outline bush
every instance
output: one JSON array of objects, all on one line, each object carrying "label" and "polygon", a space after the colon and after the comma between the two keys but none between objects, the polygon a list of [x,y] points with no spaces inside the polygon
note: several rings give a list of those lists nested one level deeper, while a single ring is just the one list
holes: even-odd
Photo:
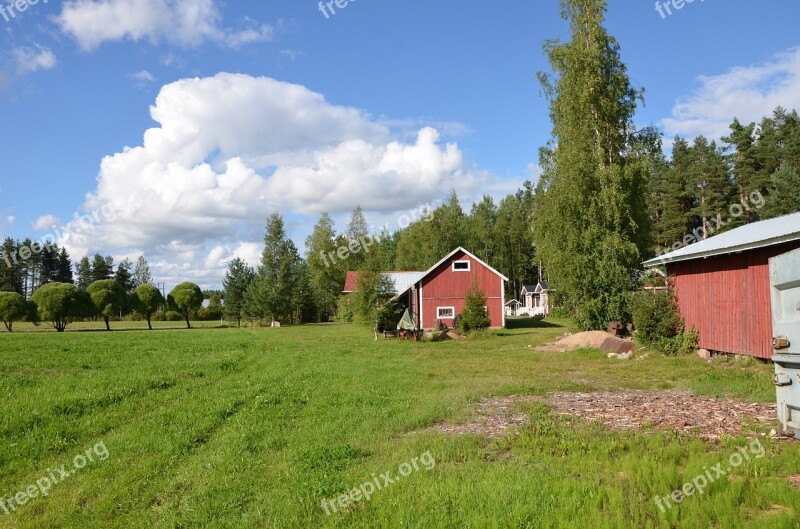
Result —
[{"label": "bush", "polygon": [[671,339],[682,332],[682,322],[673,293],[667,292],[651,292],[645,291],[632,294],[631,310],[637,337],[646,345],[654,345],[663,339]]},{"label": "bush", "polygon": [[461,329],[465,332],[469,333],[473,331],[478,331],[486,329],[490,326],[491,322],[486,310],[486,298],[474,280],[466,296],[464,308],[459,321]]},{"label": "bush", "polygon": [[345,295],[339,296],[337,312],[336,321],[340,322],[351,323],[353,320],[353,313],[350,302],[350,298]]},{"label": "bush", "polygon": [[661,338],[654,345],[657,349],[668,355],[689,354],[697,350],[699,341],[699,334],[694,327],[689,331],[684,333],[682,328],[681,332],[675,336],[670,338]]},{"label": "bush", "polygon": [[183,316],[180,312],[174,311],[167,311],[165,315],[165,320],[171,322],[181,321],[183,320]]},{"label": "bush", "polygon": [[695,328],[685,333],[685,325],[681,317],[674,294],[666,291],[650,292],[633,293],[631,306],[636,335],[644,344],[655,348],[669,355],[682,354],[687,354],[696,350],[699,342],[699,336]]}]

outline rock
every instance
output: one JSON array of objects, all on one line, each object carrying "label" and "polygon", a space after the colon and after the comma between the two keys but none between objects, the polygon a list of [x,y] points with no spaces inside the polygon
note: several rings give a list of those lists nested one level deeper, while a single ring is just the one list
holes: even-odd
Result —
[{"label": "rock", "polygon": [[617,358],[621,360],[630,360],[632,356],[632,354],[631,352],[627,352],[625,353],[621,353],[617,355]]},{"label": "rock", "polygon": [[697,356],[706,361],[711,360],[712,356],[711,352],[705,349],[701,349],[697,351]]},{"label": "rock", "polygon": [[617,358],[619,355],[616,353],[608,353],[607,358],[611,359],[612,358]]},{"label": "rock", "polygon": [[775,438],[773,437],[777,437],[778,434],[776,430],[775,429],[771,429],[769,433],[769,436]]}]

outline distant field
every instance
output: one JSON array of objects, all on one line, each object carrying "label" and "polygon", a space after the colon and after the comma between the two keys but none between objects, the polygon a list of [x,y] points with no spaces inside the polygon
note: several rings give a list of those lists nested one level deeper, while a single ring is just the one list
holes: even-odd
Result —
[{"label": "distant field", "polygon": [[[0,496],[7,499],[63,466],[72,469],[74,457],[102,444],[108,452],[93,451],[95,460],[7,516],[0,509],[0,528],[121,528],[468,527],[472,528],[641,527],[795,528],[800,510],[800,492],[789,484],[789,475],[800,474],[799,444],[762,439],[766,457],[748,462],[677,508],[661,513],[652,498],[664,496],[749,443],[742,437],[714,443],[661,431],[611,432],[594,424],[553,415],[543,403],[522,406],[533,418],[514,435],[493,439],[472,435],[450,436],[430,430],[435,423],[468,421],[482,397],[517,394],[544,395],[553,391],[689,388],[697,393],[763,402],[774,400],[769,365],[730,362],[710,365],[695,358],[667,358],[655,355],[641,361],[610,361],[599,351],[554,354],[529,352],[526,346],[548,342],[566,330],[552,320],[464,342],[422,343],[373,339],[369,332],[352,326],[328,325],[263,329],[209,329],[132,332],[3,333],[0,337],[0,388],[3,416],[0,425]],[[431,471],[422,466],[343,512],[326,514],[320,503],[412,462],[428,451],[436,463]]]}]

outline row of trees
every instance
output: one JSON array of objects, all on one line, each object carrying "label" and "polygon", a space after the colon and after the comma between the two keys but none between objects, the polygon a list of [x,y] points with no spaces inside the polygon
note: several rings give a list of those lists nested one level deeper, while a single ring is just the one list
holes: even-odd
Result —
[{"label": "row of trees", "polygon": [[126,304],[132,306],[134,311],[147,321],[148,327],[152,330],[151,319],[164,306],[180,312],[187,326],[190,327],[190,315],[201,307],[205,296],[198,286],[190,282],[183,283],[175,287],[165,299],[160,291],[154,285],[142,284],[129,294],[114,279],[103,279],[92,283],[84,290],[70,283],[51,282],[41,286],[33,294],[29,301],[17,292],[0,291],[0,317],[9,332],[13,331],[13,322],[25,320],[38,324],[44,320],[59,332],[64,332],[70,323],[92,317],[102,317],[107,330],[111,330],[110,321]]},{"label": "row of trees", "polygon": [[646,156],[650,171],[647,195],[648,208],[653,224],[653,245],[666,249],[687,234],[695,232],[708,234],[724,223],[723,229],[729,229],[747,223],[792,213],[800,209],[800,117],[796,111],[788,112],[779,106],[770,117],[765,117],[758,123],[743,125],[736,118],[730,125],[731,134],[724,138],[721,146],[700,135],[691,142],[679,137],[675,138],[671,159],[667,160],[662,154],[660,134],[649,128],[638,136]]}]

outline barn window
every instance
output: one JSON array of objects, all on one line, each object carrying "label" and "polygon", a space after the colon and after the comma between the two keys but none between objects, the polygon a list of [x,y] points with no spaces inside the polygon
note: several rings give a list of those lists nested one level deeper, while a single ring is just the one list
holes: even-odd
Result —
[{"label": "barn window", "polygon": [[471,269],[471,262],[467,260],[463,260],[461,261],[454,261],[452,264],[452,270],[456,272],[469,272]]},{"label": "barn window", "polygon": [[455,314],[454,307],[437,307],[437,319],[450,319],[454,318]]}]

